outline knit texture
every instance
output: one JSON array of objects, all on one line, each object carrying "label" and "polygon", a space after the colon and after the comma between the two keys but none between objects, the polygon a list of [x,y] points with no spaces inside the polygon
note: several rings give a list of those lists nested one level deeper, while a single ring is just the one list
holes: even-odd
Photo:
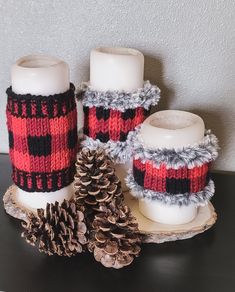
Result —
[{"label": "knit texture", "polygon": [[205,187],[208,182],[208,178],[209,176],[208,172],[209,168],[209,164],[207,163],[201,166],[188,169],[186,166],[178,169],[166,168],[165,164],[163,164],[158,168],[150,161],[143,162],[138,159],[134,159],[133,164],[133,175],[135,180],[138,184],[146,189],[149,189],[158,192],[167,192],[172,194],[176,194],[193,193],[201,191]]},{"label": "knit texture", "polygon": [[95,149],[97,146],[105,148],[108,155],[117,163],[123,163],[130,159],[130,152],[127,140],[128,134],[135,129],[138,125],[142,123],[149,114],[151,105],[155,105],[158,103],[160,96],[160,89],[146,81],[144,84],[143,88],[131,92],[119,91],[99,91],[93,90],[90,86],[83,84],[77,91],[77,98],[82,100],[84,112],[84,133],[86,138],[83,144],[91,149]]},{"label": "knit texture", "polygon": [[140,133],[141,125],[135,131],[129,134],[127,143],[133,152],[133,169],[129,171],[126,181],[131,190],[133,195],[139,198],[143,198],[149,200],[157,200],[168,204],[187,205],[191,203],[199,204],[206,204],[213,195],[214,191],[214,185],[210,177],[209,169],[212,161],[216,159],[219,147],[217,138],[210,131],[206,131],[202,140],[194,144],[179,148],[173,148],[169,149],[163,148],[151,148],[145,145]]},{"label": "knit texture", "polygon": [[133,109],[128,109],[124,112],[117,110],[110,109],[106,109],[103,107],[96,107],[94,106],[90,108],[84,106],[84,134],[89,137],[93,139],[97,139],[104,143],[108,142],[109,140],[122,142],[126,141],[129,132],[133,130],[138,125],[147,117],[148,111],[141,107]]},{"label": "knit texture", "polygon": [[186,206],[192,204],[196,206],[203,206],[207,204],[209,200],[213,197],[215,189],[214,182],[210,179],[205,187],[200,191],[195,193],[173,194],[166,192],[158,192],[147,189],[141,186],[135,181],[132,170],[130,170],[128,175],[126,179],[127,184],[131,190],[131,195],[139,199],[143,199],[147,201],[158,201],[163,203],[167,205],[171,205]]},{"label": "knit texture", "polygon": [[76,105],[74,95],[75,87],[71,84],[69,90],[65,93],[46,96],[37,96],[28,94],[24,95],[15,94],[10,86],[6,91],[8,96],[7,106],[6,111],[9,136],[9,151],[13,170],[12,177],[15,184],[20,188],[29,192],[48,192],[58,190],[70,184],[73,180],[75,172],[75,164],[77,148],[77,116]]}]

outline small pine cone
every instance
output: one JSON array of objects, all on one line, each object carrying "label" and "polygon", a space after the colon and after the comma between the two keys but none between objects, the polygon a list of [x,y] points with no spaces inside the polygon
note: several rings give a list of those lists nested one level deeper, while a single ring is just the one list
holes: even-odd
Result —
[{"label": "small pine cone", "polygon": [[116,175],[111,160],[107,157],[102,149],[94,150],[90,150],[85,148],[79,152],[77,156],[75,182],[75,195],[78,205],[81,205],[85,207],[85,209],[100,211],[106,204],[119,197],[119,203],[123,200],[121,185],[120,181]]},{"label": "small pine cone", "polygon": [[112,267],[118,269],[131,264],[135,257],[139,255],[140,249],[140,237],[138,231],[138,226],[134,218],[131,214],[129,209],[126,205],[120,206],[116,206],[114,202],[109,205],[110,209],[105,212],[97,213],[92,224],[91,238],[88,245],[88,249],[93,252],[96,260],[100,262],[106,267]]},{"label": "small pine cone", "polygon": [[87,244],[87,240],[86,236],[87,228],[84,222],[84,215],[82,211],[78,210],[75,201],[70,201],[64,200],[60,206],[58,202],[54,204],[47,204],[46,210],[40,209],[37,210],[37,215],[31,214],[29,216],[29,221],[26,223],[22,223],[23,228],[25,229],[21,236],[29,243],[34,246],[38,244],[39,251],[51,255],[56,254],[60,256],[66,256],[70,257],[83,251],[83,245]]}]

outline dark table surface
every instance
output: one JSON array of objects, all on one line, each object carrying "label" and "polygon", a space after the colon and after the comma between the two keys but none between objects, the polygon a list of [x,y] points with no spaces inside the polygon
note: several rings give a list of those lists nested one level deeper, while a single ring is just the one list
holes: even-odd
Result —
[{"label": "dark table surface", "polygon": [[[58,291],[68,292],[73,291],[90,292],[97,291],[108,292],[123,291],[148,292],[161,291],[165,292],[172,291],[176,292],[191,291],[224,291],[235,292],[235,187],[235,175],[218,173],[213,175],[216,185],[216,194],[213,200],[214,205],[218,214],[218,220],[215,226],[204,234],[198,235],[194,238],[181,241],[159,244],[143,244],[140,257],[135,260],[133,264],[120,270],[107,269],[93,259],[92,254],[86,253],[70,258],[58,257],[54,256],[50,257],[40,253],[34,248],[27,244],[21,237],[21,227],[19,221],[6,215],[2,203],[0,207],[0,291],[13,292],[28,292],[41,291],[45,292]],[[0,155],[0,189],[2,196],[11,183],[10,172],[11,172],[9,160],[7,155]]]}]

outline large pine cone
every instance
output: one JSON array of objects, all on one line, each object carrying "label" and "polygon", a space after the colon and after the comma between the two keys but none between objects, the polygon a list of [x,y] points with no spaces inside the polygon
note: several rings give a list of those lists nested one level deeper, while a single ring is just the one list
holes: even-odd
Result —
[{"label": "large pine cone", "polygon": [[46,210],[40,209],[37,210],[38,216],[31,214],[29,216],[29,221],[26,223],[21,223],[25,230],[22,234],[22,236],[26,241],[32,245],[38,244],[39,251],[51,255],[56,254],[60,256],[72,256],[83,251],[83,245],[87,244],[87,239],[85,235],[87,230],[84,220],[83,212],[78,210],[74,201],[65,201],[60,206],[58,202],[54,204],[47,204]]},{"label": "large pine cone", "polygon": [[90,209],[100,211],[104,205],[119,197],[119,203],[123,200],[121,184],[115,173],[111,160],[107,157],[102,149],[94,150],[90,150],[85,148],[78,153],[76,165],[77,172],[75,176],[75,191],[76,199],[78,204],[84,206],[84,209]]},{"label": "large pine cone", "polygon": [[134,217],[131,214],[129,208],[125,205],[121,206],[119,205],[117,206],[114,201],[107,207],[106,211],[96,214],[93,222],[92,227],[91,238],[88,245],[88,249],[93,252],[96,260],[100,262],[106,267],[112,267],[117,269],[129,265],[134,259],[134,257],[138,256],[140,251],[140,237],[138,233],[138,227]]}]

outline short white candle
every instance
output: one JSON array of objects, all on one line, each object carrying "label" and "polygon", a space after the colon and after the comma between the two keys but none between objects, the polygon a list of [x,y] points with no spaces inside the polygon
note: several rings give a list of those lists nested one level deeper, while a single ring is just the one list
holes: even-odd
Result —
[{"label": "short white candle", "polygon": [[29,93],[33,95],[42,95],[47,96],[53,94],[62,93],[68,90],[70,85],[69,74],[69,68],[67,64],[63,61],[57,58],[49,56],[41,55],[29,55],[18,59],[11,69],[11,79],[12,89],[15,93],[20,94],[25,94]]},{"label": "short white candle", "polygon": [[[69,76],[69,66],[63,61],[55,57],[40,55],[31,55],[20,58],[12,67],[11,72],[11,83],[13,92],[20,94],[43,95],[45,96],[62,93],[68,90],[70,85]],[[56,201],[61,202],[65,199],[69,199],[73,194],[73,184],[54,192],[27,192],[17,187],[16,195],[16,199],[19,205],[23,206],[23,207],[33,211],[38,208],[45,208],[47,203],[53,203]]]},{"label": "short white candle", "polygon": [[[153,114],[146,119],[142,125],[139,137],[148,148],[172,148],[176,149],[181,147],[188,146],[200,141],[204,137],[205,128],[203,120],[198,116],[189,112],[173,110],[168,110],[162,111]],[[144,200],[139,200],[139,209],[144,216],[154,221],[167,224],[183,224],[193,220],[197,213],[197,207],[193,204],[186,206],[167,205],[157,201],[153,201],[149,202]]]},{"label": "short white candle", "polygon": [[[107,48],[103,47],[92,50],[90,56],[90,84],[92,88],[97,90],[104,91],[109,90],[116,91],[114,90],[125,91],[132,91],[143,87],[144,61],[144,57],[142,53],[137,50],[129,48]],[[127,162],[125,165],[121,164],[116,164],[116,173],[121,181],[124,191],[128,190],[125,183],[125,178],[128,170],[132,164],[131,162]]]},{"label": "short white candle", "polygon": [[189,112],[184,111],[172,110],[166,110],[157,112],[149,116],[143,123],[141,129],[140,135],[146,146],[153,148],[181,148],[195,143],[201,140],[204,136],[205,128],[203,120],[199,116]]}]

